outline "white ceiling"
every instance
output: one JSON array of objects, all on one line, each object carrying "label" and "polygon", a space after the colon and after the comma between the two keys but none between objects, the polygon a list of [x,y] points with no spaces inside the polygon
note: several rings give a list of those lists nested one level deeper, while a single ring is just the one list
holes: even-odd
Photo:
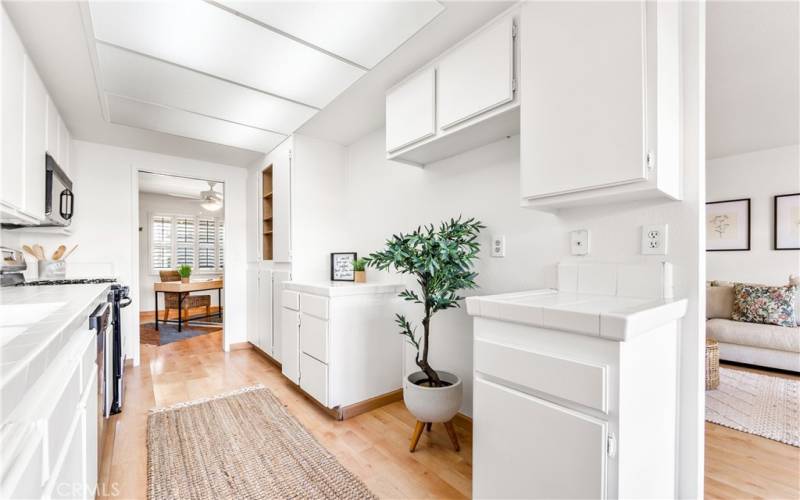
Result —
[{"label": "white ceiling", "polygon": [[782,2],[762,1],[718,1],[707,3],[707,46],[706,145],[708,158],[715,158],[800,143],[800,3],[793,1]]},{"label": "white ceiling", "polygon": [[393,2],[346,1],[340,2],[286,2],[271,4],[191,0],[150,2],[3,2],[25,45],[75,138],[243,166],[270,150],[443,10],[436,0]]},{"label": "white ceiling", "polygon": [[[184,197],[194,197],[199,199],[200,193],[209,189],[208,181],[167,175],[140,172],[138,176],[140,193],[147,193],[171,196]],[[214,190],[223,194],[223,183],[215,183]]]}]

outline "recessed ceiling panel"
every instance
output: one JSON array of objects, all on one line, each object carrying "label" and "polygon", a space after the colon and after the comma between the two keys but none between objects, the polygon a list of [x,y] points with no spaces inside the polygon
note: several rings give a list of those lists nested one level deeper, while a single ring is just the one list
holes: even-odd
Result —
[{"label": "recessed ceiling panel", "polygon": [[202,74],[152,58],[107,45],[98,42],[97,50],[103,88],[108,93],[132,98],[136,100],[154,103],[223,119],[250,126],[286,134],[290,134],[316,113],[316,109],[279,98]]},{"label": "recessed ceiling panel", "polygon": [[441,12],[443,8],[436,0],[402,1],[292,1],[249,1],[221,0],[224,5],[261,22],[367,68],[372,68]]},{"label": "recessed ceiling panel", "polygon": [[108,95],[107,100],[110,118],[112,123],[157,131],[194,139],[226,145],[259,152],[268,152],[284,140],[287,136],[262,130],[154,104],[142,102],[115,95]]},{"label": "recessed ceiling panel", "polygon": [[302,103],[322,108],[364,74],[364,70],[244,19],[225,10],[202,1],[180,2],[91,2],[90,7],[94,35],[97,39],[258,89]]}]

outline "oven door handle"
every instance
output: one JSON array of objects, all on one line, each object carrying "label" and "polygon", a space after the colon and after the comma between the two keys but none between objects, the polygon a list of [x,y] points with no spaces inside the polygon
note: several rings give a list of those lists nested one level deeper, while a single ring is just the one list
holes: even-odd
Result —
[{"label": "oven door handle", "polygon": [[70,220],[73,215],[73,210],[74,196],[71,190],[65,188],[60,195],[60,199],[59,206],[60,216],[65,220]]}]

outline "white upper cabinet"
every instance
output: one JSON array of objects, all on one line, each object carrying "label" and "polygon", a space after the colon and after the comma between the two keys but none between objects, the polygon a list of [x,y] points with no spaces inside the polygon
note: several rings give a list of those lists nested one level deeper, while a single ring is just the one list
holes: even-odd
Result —
[{"label": "white upper cabinet", "polygon": [[24,205],[24,210],[26,214],[39,219],[44,219],[45,186],[46,114],[46,103],[47,97],[46,90],[30,59],[25,57],[25,83],[24,114],[25,118],[24,141],[24,176],[25,180]]},{"label": "white upper cabinet", "polygon": [[46,102],[46,152],[50,154],[56,160],[59,154],[58,148],[59,146],[59,120],[58,112],[51,98],[48,95]]},{"label": "white upper cabinet", "polygon": [[546,209],[653,196],[680,197],[678,138],[679,131],[678,66],[679,41],[677,3],[609,2],[529,2],[522,7],[521,58],[521,193],[524,205]]},{"label": "white upper cabinet", "polygon": [[[280,148],[273,156],[272,166],[273,176],[272,184],[273,194],[273,260],[277,262],[291,262],[291,256],[291,180],[292,154],[291,149]],[[289,148],[292,142],[288,142]]]},{"label": "white upper cabinet", "polygon": [[386,96],[386,147],[388,152],[393,152],[436,134],[435,112],[436,72],[434,68],[428,68],[391,90]]},{"label": "white upper cabinet", "polygon": [[0,29],[2,29],[2,63],[0,67],[0,83],[2,89],[2,150],[0,168],[1,176],[0,198],[5,206],[15,209],[24,209],[24,163],[23,142],[24,120],[24,77],[25,55],[23,46],[11,22],[4,9],[0,9]]},{"label": "white upper cabinet", "polygon": [[437,108],[439,128],[446,129],[496,107],[511,101],[514,97],[513,88],[513,49],[514,31],[513,18],[506,17],[445,55],[438,64],[437,73]]},{"label": "white upper cabinet", "polygon": [[413,74],[390,90],[386,97],[386,117],[387,159],[418,166],[429,164],[519,133],[520,127],[518,93],[515,88],[515,74],[519,53],[515,42],[516,38],[519,7],[514,6]]},{"label": "white upper cabinet", "polygon": [[70,168],[70,150],[71,136],[61,116],[59,114],[58,121],[58,155],[56,159],[57,162],[64,172],[69,176],[71,175]]}]

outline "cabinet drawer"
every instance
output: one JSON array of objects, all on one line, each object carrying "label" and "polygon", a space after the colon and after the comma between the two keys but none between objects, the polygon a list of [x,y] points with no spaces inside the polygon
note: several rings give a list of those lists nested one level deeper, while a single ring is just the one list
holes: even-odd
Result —
[{"label": "cabinet drawer", "polygon": [[47,418],[47,428],[46,441],[49,453],[49,466],[53,467],[62,450],[67,437],[69,427],[73,421],[79,404],[82,387],[79,366],[75,365],[75,367],[61,393],[52,395],[52,399],[55,403],[51,412]]},{"label": "cabinet drawer", "polygon": [[299,293],[294,291],[288,290],[283,290],[281,297],[281,305],[288,309],[295,310],[299,310]]},{"label": "cabinet drawer", "polygon": [[301,312],[300,325],[300,347],[301,351],[325,363],[328,363],[328,322],[306,314]]},{"label": "cabinet drawer", "polygon": [[300,299],[300,312],[308,314],[323,319],[328,319],[328,298],[314,295],[305,294],[301,294]]},{"label": "cabinet drawer", "polygon": [[580,361],[556,357],[551,355],[481,340],[475,340],[475,370],[490,376],[505,380],[514,384],[570,401],[608,413],[607,394],[607,366],[590,364]]},{"label": "cabinet drawer", "polygon": [[318,401],[327,407],[329,406],[328,397],[328,366],[304,353],[300,357],[300,387]]}]

